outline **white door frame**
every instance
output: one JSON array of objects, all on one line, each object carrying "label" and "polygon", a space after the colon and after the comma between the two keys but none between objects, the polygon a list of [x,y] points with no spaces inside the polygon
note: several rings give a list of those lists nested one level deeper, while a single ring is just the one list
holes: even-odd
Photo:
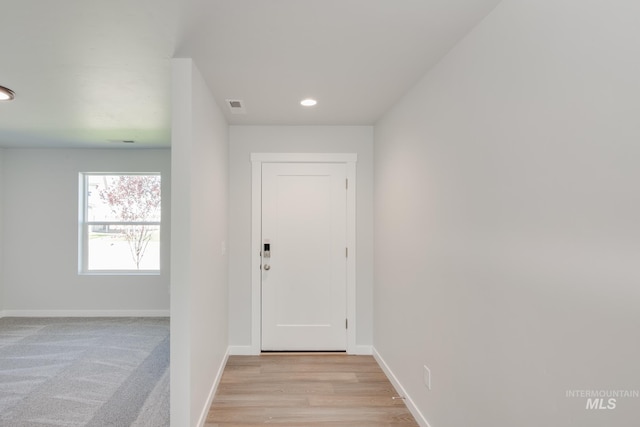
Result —
[{"label": "white door frame", "polygon": [[356,190],[356,170],[357,154],[353,153],[251,153],[252,169],[252,202],[251,261],[252,269],[251,273],[252,287],[252,313],[251,350],[252,354],[257,355],[261,353],[261,273],[260,269],[261,259],[260,255],[262,236],[261,224],[262,206],[262,163],[346,163],[348,184],[347,201],[347,245],[348,249],[347,266],[347,311],[346,315],[348,320],[347,337],[347,354],[356,354],[356,330],[357,326],[356,315]]}]

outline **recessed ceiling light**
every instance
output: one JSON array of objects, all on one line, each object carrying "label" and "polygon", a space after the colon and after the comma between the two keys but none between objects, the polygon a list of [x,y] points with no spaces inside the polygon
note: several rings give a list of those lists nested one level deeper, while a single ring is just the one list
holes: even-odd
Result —
[{"label": "recessed ceiling light", "polygon": [[314,106],[318,103],[317,102],[315,99],[307,98],[309,99],[305,99],[300,102],[301,105],[307,107]]},{"label": "recessed ceiling light", "polygon": [[0,101],[9,101],[14,99],[15,95],[13,91],[3,86],[0,86]]}]

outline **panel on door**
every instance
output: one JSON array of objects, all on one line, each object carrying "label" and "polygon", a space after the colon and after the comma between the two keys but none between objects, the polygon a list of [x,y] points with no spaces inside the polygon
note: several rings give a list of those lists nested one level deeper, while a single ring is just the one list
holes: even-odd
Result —
[{"label": "panel on door", "polygon": [[336,350],[346,350],[346,191],[345,186],[346,164],[290,163],[264,163],[262,170],[262,350],[269,351],[295,350],[299,351]]}]

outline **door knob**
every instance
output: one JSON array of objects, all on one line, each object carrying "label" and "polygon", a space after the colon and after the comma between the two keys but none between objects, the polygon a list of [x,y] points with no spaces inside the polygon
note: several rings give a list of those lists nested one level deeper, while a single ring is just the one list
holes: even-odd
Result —
[{"label": "door knob", "polygon": [[268,271],[271,268],[270,265],[266,264],[264,266],[264,270]]}]

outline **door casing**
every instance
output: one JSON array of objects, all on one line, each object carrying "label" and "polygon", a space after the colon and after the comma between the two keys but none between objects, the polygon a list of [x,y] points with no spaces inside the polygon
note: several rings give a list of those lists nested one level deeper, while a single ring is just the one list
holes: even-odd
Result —
[{"label": "door casing", "polygon": [[261,260],[260,255],[262,235],[261,225],[262,205],[262,163],[341,163],[346,165],[348,185],[347,200],[347,245],[348,249],[347,266],[347,317],[348,321],[347,336],[347,354],[353,354],[357,353],[356,338],[357,323],[356,314],[356,258],[357,252],[356,241],[356,170],[357,154],[353,153],[251,153],[252,171],[252,213],[251,250],[252,310],[251,353],[257,355],[261,353],[261,273],[260,268]]}]

